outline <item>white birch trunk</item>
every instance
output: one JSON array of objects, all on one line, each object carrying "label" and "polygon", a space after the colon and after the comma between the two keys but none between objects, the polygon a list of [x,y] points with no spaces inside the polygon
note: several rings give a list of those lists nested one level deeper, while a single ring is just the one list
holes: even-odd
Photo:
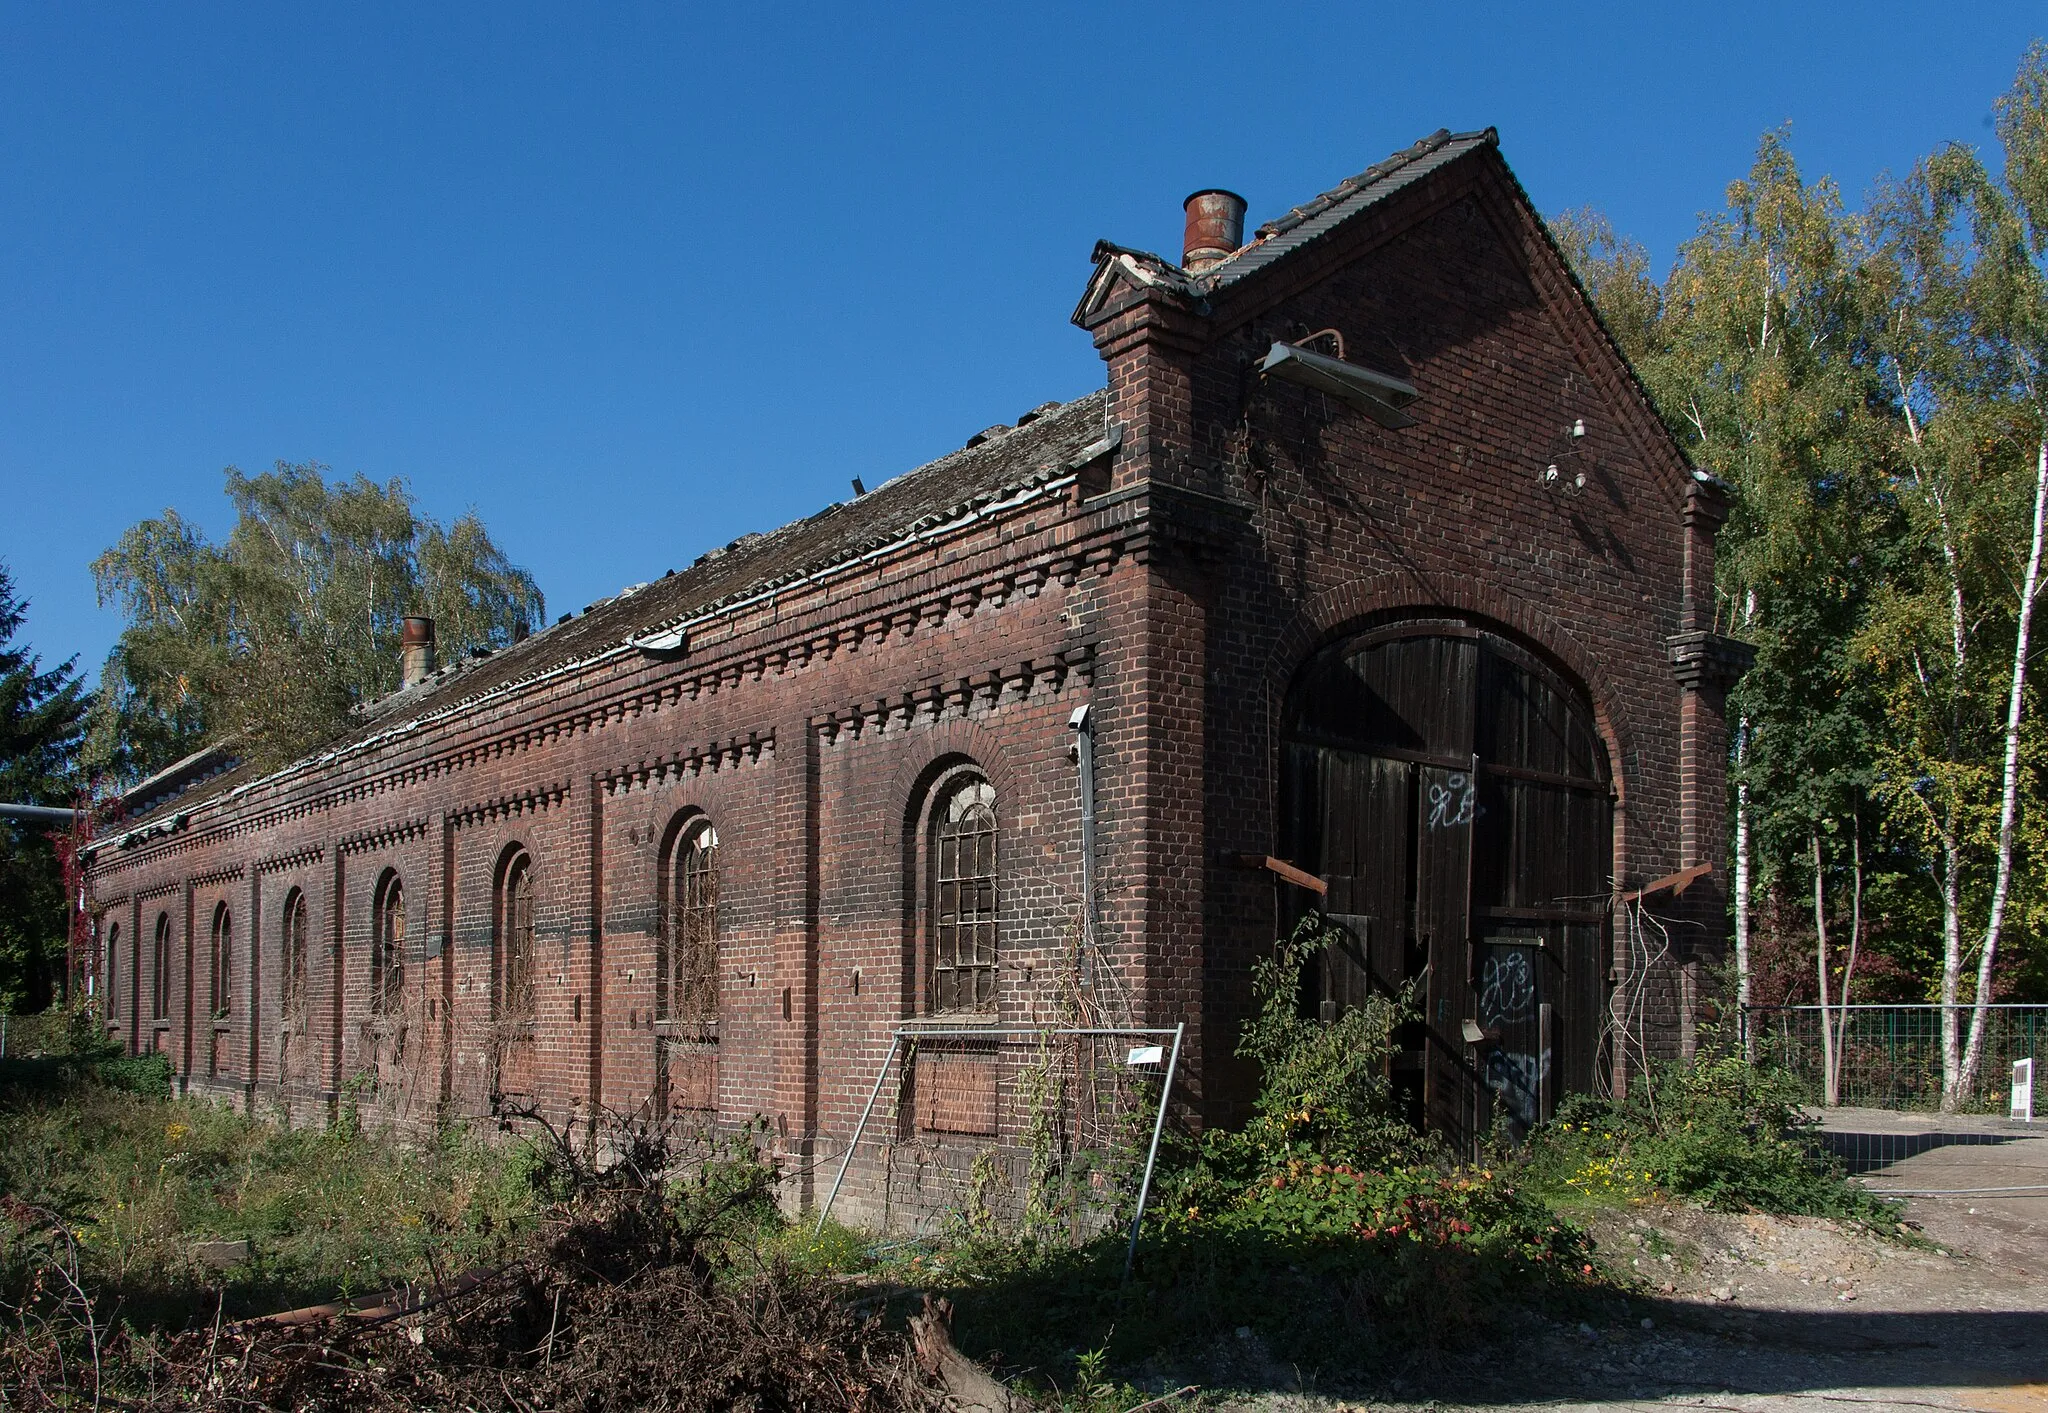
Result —
[{"label": "white birch trunk", "polygon": [[[1752,985],[1750,959],[1752,890],[1749,793],[1747,783],[1739,780],[1736,795],[1734,880],[1736,985],[1738,1010],[1745,1062],[1755,1063],[1756,1043],[1748,1009],[1752,1001]],[[1745,719],[1738,724],[1736,756],[1739,772],[1746,748],[1747,723]]]},{"label": "white birch trunk", "polygon": [[1817,830],[1812,836],[1812,859],[1814,871],[1813,903],[1817,934],[1816,956],[1820,1028],[1823,1053],[1824,1102],[1827,1107],[1837,1107],[1839,1100],[1838,1068],[1830,1017],[1829,958],[1824,892],[1824,875],[1820,838]]},{"label": "white birch trunk", "polygon": [[1940,883],[1943,912],[1943,964],[1941,988],[1941,1030],[1943,1067],[1942,1110],[1952,1112],[1958,1107],[1961,1064],[1961,1045],[1958,1008],[1962,949],[1961,934],[1961,850],[1955,835],[1955,821],[1950,810],[1942,836],[1943,871]]},{"label": "white birch trunk", "polygon": [[[1757,1045],[1749,1011],[1753,998],[1751,962],[1752,894],[1751,827],[1750,793],[1744,773],[1750,725],[1745,715],[1738,722],[1735,739],[1735,761],[1737,778],[1734,859],[1734,934],[1738,1017],[1745,1063],[1755,1064]],[[1754,622],[1756,597],[1753,587],[1744,595],[1743,626],[1746,632]]]},{"label": "white birch trunk", "polygon": [[1835,1043],[1837,1080],[1836,1095],[1839,1100],[1840,1076],[1847,1063],[1847,1040],[1851,1019],[1851,990],[1859,953],[1863,921],[1862,903],[1864,879],[1864,869],[1860,846],[1860,817],[1852,819],[1852,888],[1851,929],[1838,1003],[1838,1018]]},{"label": "white birch trunk", "polygon": [[[1942,1110],[1953,1111],[1958,1105],[1962,1055],[1958,1010],[1962,956],[1961,902],[1963,861],[1957,805],[1952,799],[1944,801],[1940,810],[1941,895],[1943,918],[1943,955],[1941,988]],[[1960,703],[1968,650],[1968,624],[1958,545],[1942,490],[1916,458],[1913,463],[1913,480],[1936,514],[1941,530],[1941,552],[1948,577],[1952,661],[1948,755],[1953,760],[1960,746]],[[1912,404],[1904,369],[1898,371],[1900,399],[1908,434],[1916,453],[1924,449],[1922,429]],[[1923,691],[1931,691],[1923,675]]]},{"label": "white birch trunk", "polygon": [[2003,780],[1994,889],[1980,957],[1968,1047],[1961,1064],[1957,1088],[1959,1096],[1973,1090],[1981,1061],[1993,979],[1993,967],[2009,895],[2015,842],[2019,746],[2032,607],[2038,588],[2043,546],[2044,508],[2048,508],[2048,436],[2039,442],[2030,549],[2018,608],[2014,660],[2004,740]]}]

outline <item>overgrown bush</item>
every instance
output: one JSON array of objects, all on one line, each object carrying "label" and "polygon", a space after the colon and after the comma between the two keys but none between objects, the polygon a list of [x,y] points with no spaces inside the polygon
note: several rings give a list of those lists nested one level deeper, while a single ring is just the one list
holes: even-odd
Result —
[{"label": "overgrown bush", "polygon": [[1721,1210],[1828,1216],[1888,1224],[1897,1220],[1883,1203],[1848,1181],[1840,1165],[1811,1142],[1795,1080],[1781,1072],[1747,1064],[1740,1055],[1708,1047],[1690,1062],[1661,1064],[1634,1078],[1624,1099],[1579,1095],[1563,1101],[1556,1119],[1533,1134],[1521,1167],[1528,1182],[1562,1202],[1614,1202],[1662,1194]]},{"label": "overgrown bush", "polygon": [[1459,1169],[1439,1143],[1411,1130],[1398,1109],[1388,1077],[1395,1028],[1409,1017],[1409,998],[1377,998],[1331,1022],[1301,1015],[1300,996],[1306,967],[1342,934],[1311,916],[1254,973],[1255,1012],[1243,1030],[1237,1053],[1260,1064],[1263,1079],[1253,1115],[1240,1131],[1208,1131],[1165,1157],[1132,1279],[1123,1282],[1124,1241],[1112,1234],[1076,1251],[991,1243],[952,1254],[964,1350],[1079,1376],[1074,1351],[1104,1344],[1122,1362],[1164,1351],[1215,1349],[1242,1327],[1303,1368],[1331,1370],[1372,1360],[1391,1347],[1447,1348],[1473,1337],[1514,1295],[1574,1290],[1596,1277],[1585,1238],[1501,1168]]},{"label": "overgrown bush", "polygon": [[17,1019],[6,1058],[0,1060],[0,1102],[26,1091],[61,1092],[83,1082],[94,1082],[150,1098],[168,1099],[171,1095],[173,1070],[168,1057],[158,1053],[130,1056],[108,1038],[97,1002],[87,999],[68,1008]]}]

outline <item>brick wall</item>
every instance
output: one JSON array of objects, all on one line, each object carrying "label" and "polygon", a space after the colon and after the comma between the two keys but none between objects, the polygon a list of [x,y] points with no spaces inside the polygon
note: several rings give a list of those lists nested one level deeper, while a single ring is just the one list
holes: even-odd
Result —
[{"label": "brick wall", "polygon": [[[965,763],[996,789],[1002,910],[998,1020],[1019,1025],[1073,1016],[1190,1027],[1183,1091],[1191,1121],[1235,1115],[1251,1082],[1231,1056],[1252,966],[1276,928],[1275,884],[1228,861],[1274,848],[1279,705],[1295,670],[1321,643],[1379,615],[1450,609],[1496,624],[1542,652],[1590,693],[1616,780],[1615,868],[1622,887],[1718,853],[1723,729],[1713,681],[1680,685],[1667,640],[1689,628],[1712,526],[1686,531],[1691,480],[1491,155],[1451,167],[1201,311],[1129,299],[1094,326],[1125,440],[1100,496],[1062,486],[703,627],[681,662],[614,655],[475,702],[474,709],[193,805],[183,831],[95,855],[89,879],[102,924],[120,919],[125,959],[118,1036],[135,1050],[163,1043],[191,1088],[316,1115],[351,1097],[373,1114],[408,1123],[531,1101],[554,1118],[656,1108],[733,1124],[759,1114],[790,1163],[793,1201],[811,1201],[843,1152],[899,1024],[924,1010],[925,826],[935,781]],[[992,1126],[1013,1171],[1023,1116],[1014,1063],[927,1057],[890,1084],[847,1182],[844,1213],[874,1219],[956,1197]],[[721,993],[716,1040],[664,1036],[656,1022],[657,882],[677,820],[702,814],[719,832]],[[1351,360],[1405,376],[1422,390],[1417,426],[1392,432],[1289,384],[1251,385],[1244,369],[1272,342],[1338,328]],[[494,1011],[498,878],[518,849],[534,868],[536,1017],[513,1034]],[[1068,716],[1091,702],[1097,731],[1100,951],[1078,989],[1080,818]],[[379,1014],[369,1000],[374,895],[388,872],[405,886],[407,952],[402,1003]],[[309,996],[303,1029],[280,1026],[281,924],[294,889],[310,908]],[[236,992],[220,1022],[204,1013],[205,925],[222,902],[236,914]],[[1586,419],[1586,494],[1566,500],[1536,486],[1539,461],[1573,417]],[[176,976],[168,1027],[148,1016],[157,914],[171,918]],[[1649,980],[1659,1045],[1676,1046],[1677,971]],[[1700,953],[1718,935],[1712,886],[1686,898]]]}]

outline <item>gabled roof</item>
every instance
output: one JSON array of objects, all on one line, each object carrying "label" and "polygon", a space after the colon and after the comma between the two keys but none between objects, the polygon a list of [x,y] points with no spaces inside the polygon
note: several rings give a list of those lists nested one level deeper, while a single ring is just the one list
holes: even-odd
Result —
[{"label": "gabled roof", "polygon": [[1442,128],[1257,229],[1254,240],[1193,278],[1196,289],[1205,293],[1233,284],[1331,232],[1345,221],[1475,150],[1498,146],[1498,131],[1491,129],[1454,134]]},{"label": "gabled roof", "polygon": [[1092,255],[1097,267],[1072,317],[1080,325],[1106,300],[1117,283],[1127,282],[1145,289],[1166,290],[1194,302],[1233,285],[1327,235],[1348,220],[1473,151],[1498,146],[1497,130],[1491,129],[1455,134],[1441,129],[1258,228],[1253,241],[1199,272],[1192,272],[1156,254],[1099,240]]},{"label": "gabled roof", "polygon": [[[449,665],[417,686],[382,697],[362,710],[362,725],[285,772],[406,730],[411,724],[491,693],[666,632],[915,536],[967,519],[984,508],[1068,474],[1109,447],[1106,390],[1070,402],[1043,404],[1010,425],[991,426],[960,449],[860,495],[766,534],[748,534],[657,580],[635,585],[501,651]],[[263,778],[246,764],[200,779],[184,771],[202,756],[218,758],[211,748],[152,781],[153,789],[137,793],[143,819],[173,806],[179,810]]]}]

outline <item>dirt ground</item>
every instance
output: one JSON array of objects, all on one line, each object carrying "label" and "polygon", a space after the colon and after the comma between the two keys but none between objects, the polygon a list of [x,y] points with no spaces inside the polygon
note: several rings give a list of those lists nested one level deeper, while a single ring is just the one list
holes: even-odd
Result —
[{"label": "dirt ground", "polygon": [[[1371,1389],[1320,1388],[1315,1371],[1263,1367],[1239,1395],[1210,1394],[1211,1406],[1260,1413],[1335,1413],[1339,1410],[1656,1407],[1725,1409],[1753,1413],[1857,1404],[1868,1409],[1974,1409],[1989,1413],[2048,1413],[2048,1132],[1995,1121],[1837,1111],[1825,1121],[1838,1150],[1873,1188],[1950,1194],[1906,1199],[1915,1241],[1889,1241],[1823,1220],[1722,1215],[1674,1207],[1606,1215],[1592,1223],[1598,1246],[1612,1264],[1639,1276],[1640,1290],[1598,1324],[1529,1313],[1502,1340],[1463,1357],[1387,1370]],[[1983,1192],[2032,1185],[2036,1192]]]}]

